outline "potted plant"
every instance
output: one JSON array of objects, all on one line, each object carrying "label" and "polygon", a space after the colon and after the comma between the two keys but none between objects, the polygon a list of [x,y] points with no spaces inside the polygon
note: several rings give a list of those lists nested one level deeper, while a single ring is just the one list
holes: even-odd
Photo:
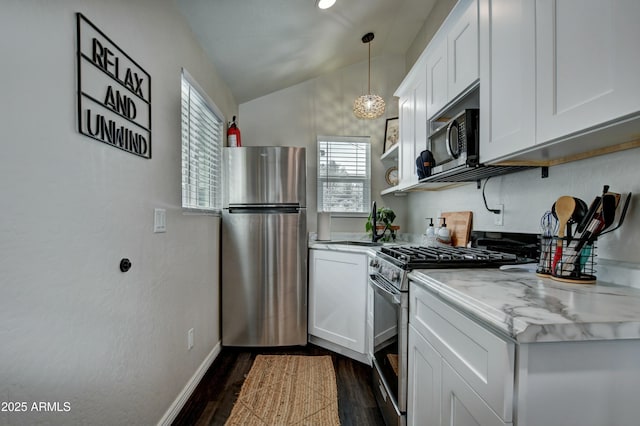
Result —
[{"label": "potted plant", "polygon": [[[393,226],[392,224],[396,216],[394,211],[387,207],[382,207],[377,209],[375,223],[376,223],[375,228],[378,231],[382,230],[383,237],[379,241],[387,242],[392,240],[395,241],[396,236],[395,232],[400,228],[397,226]],[[372,236],[374,230],[371,212],[364,227],[369,235]]]}]

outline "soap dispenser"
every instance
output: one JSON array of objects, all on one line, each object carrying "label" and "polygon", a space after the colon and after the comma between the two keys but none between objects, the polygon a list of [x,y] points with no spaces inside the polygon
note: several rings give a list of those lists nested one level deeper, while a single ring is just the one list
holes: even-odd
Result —
[{"label": "soap dispenser", "polygon": [[446,218],[442,217],[439,217],[441,218],[437,218],[442,220],[442,224],[440,228],[438,229],[436,238],[437,242],[441,245],[445,245],[449,246],[452,244],[450,231],[447,227],[446,222]]},{"label": "soap dispenser", "polygon": [[425,239],[424,244],[428,247],[432,247],[437,245],[436,238],[436,230],[433,223],[433,218],[426,218],[424,219],[429,220],[429,224],[427,227],[425,234]]}]

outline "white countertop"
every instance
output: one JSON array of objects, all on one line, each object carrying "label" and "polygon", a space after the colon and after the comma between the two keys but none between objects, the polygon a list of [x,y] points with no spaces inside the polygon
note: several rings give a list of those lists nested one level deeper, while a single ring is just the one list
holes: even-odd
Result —
[{"label": "white countertop", "polygon": [[640,339],[640,289],[598,281],[596,284],[567,284],[540,277],[531,272],[513,271],[503,271],[496,269],[433,269],[429,270],[414,270],[408,275],[411,280],[421,284],[461,310],[507,334],[520,343],[595,340]]},{"label": "white countertop", "polygon": [[308,248],[311,249],[330,250],[335,251],[361,253],[366,254],[374,257],[381,246],[394,246],[412,243],[408,241],[403,241],[400,236],[395,242],[385,242],[378,246],[361,246],[353,244],[340,244],[341,241],[355,241],[370,242],[371,238],[363,233],[332,233],[332,239],[327,241],[316,240],[316,233],[310,233],[308,243]]},{"label": "white countertop", "polygon": [[368,255],[374,257],[380,246],[363,246],[343,244],[339,244],[335,242],[325,241],[310,241],[308,245],[308,249],[328,250],[344,252],[360,253]]}]

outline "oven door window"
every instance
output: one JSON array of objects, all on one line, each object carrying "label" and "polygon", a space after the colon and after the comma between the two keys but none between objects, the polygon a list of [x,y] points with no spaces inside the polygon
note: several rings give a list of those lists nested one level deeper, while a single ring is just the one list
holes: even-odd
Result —
[{"label": "oven door window", "polygon": [[394,400],[397,401],[398,397],[400,366],[398,336],[398,323],[401,312],[401,306],[390,295],[386,294],[372,283],[374,290],[374,357],[380,370],[380,373],[390,387],[389,391],[393,393]]}]

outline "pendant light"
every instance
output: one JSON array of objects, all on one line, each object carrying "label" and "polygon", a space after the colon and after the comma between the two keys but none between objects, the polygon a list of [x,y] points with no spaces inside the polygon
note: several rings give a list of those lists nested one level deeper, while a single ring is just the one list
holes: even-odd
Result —
[{"label": "pendant light", "polygon": [[354,114],[357,118],[366,119],[374,119],[383,115],[385,110],[385,102],[380,96],[371,94],[370,84],[371,66],[371,46],[370,42],[374,39],[374,34],[370,32],[364,35],[362,38],[363,43],[369,44],[368,80],[368,88],[367,95],[363,95],[355,99],[353,108]]}]

